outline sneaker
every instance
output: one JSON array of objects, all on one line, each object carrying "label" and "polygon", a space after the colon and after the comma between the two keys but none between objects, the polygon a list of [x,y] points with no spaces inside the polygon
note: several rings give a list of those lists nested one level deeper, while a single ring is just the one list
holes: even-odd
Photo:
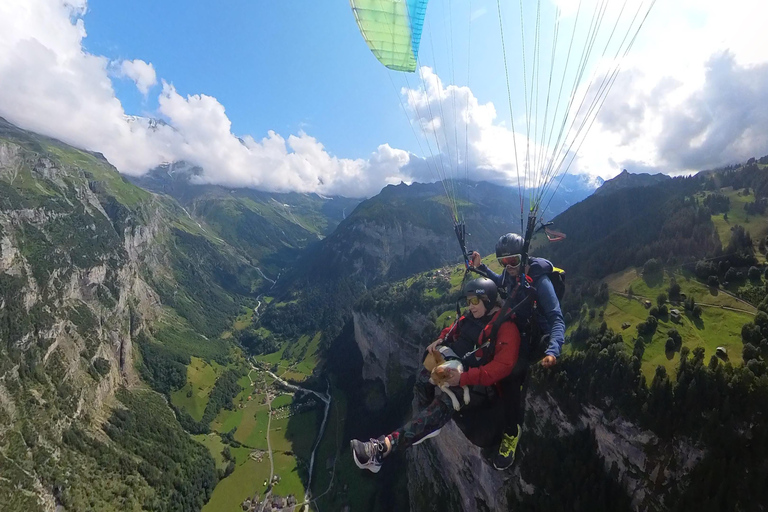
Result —
[{"label": "sneaker", "polygon": [[505,470],[512,466],[515,460],[516,451],[521,433],[521,429],[518,425],[517,431],[517,435],[513,436],[504,433],[497,453],[493,459],[493,465],[496,470]]},{"label": "sneaker", "polygon": [[386,450],[385,438],[383,436],[377,439],[371,439],[366,442],[355,440],[350,440],[350,445],[354,460],[357,466],[361,469],[367,469],[374,473],[379,472],[384,454]]},{"label": "sneaker", "polygon": [[441,429],[438,428],[438,429],[428,434],[416,442],[411,445],[415,446],[419,444],[428,439],[435,437],[439,435]]}]

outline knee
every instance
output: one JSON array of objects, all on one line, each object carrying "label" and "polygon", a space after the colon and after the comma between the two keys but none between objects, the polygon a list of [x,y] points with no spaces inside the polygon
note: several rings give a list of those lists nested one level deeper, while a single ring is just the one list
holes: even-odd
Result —
[{"label": "knee", "polygon": [[428,383],[431,376],[431,373],[424,368],[422,367],[420,371],[418,373],[416,377],[416,382],[424,384],[424,383]]}]

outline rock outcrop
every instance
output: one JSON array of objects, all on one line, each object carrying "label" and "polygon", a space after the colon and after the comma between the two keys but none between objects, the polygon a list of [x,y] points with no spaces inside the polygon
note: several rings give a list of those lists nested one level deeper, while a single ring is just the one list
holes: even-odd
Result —
[{"label": "rock outcrop", "polygon": [[[140,383],[134,365],[133,336],[157,317],[159,298],[142,276],[155,271],[170,272],[147,263],[161,263],[159,238],[164,230],[157,202],[151,199],[134,210],[129,224],[114,223],[102,203],[105,199],[89,173],[78,165],[70,165],[0,137],[0,325],[0,458],[16,464],[29,479],[17,484],[42,510],[56,510],[56,499],[44,476],[37,474],[31,450],[45,447],[55,458],[62,433],[76,423],[86,425],[95,418],[103,417],[103,405],[113,403],[116,390],[122,386],[131,387]],[[26,425],[35,425],[35,440],[22,450],[12,442],[19,431],[25,432]]]}]

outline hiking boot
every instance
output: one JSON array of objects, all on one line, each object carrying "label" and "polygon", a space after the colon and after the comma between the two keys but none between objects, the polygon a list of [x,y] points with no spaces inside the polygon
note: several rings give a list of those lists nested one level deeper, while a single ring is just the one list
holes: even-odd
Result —
[{"label": "hiking boot", "polygon": [[384,454],[388,451],[386,445],[384,435],[376,439],[371,439],[366,442],[355,440],[350,440],[350,445],[354,460],[357,466],[361,469],[367,469],[374,473],[379,472]]},{"label": "hiking boot", "polygon": [[512,436],[504,433],[498,450],[493,459],[493,465],[496,470],[505,470],[512,466],[515,460],[516,449],[520,438],[521,430],[520,426],[518,426],[516,435]]},{"label": "hiking boot", "polygon": [[415,442],[412,446],[415,446],[419,444],[428,439],[438,436],[440,433],[441,428],[438,428],[438,429],[428,434],[419,440]]}]

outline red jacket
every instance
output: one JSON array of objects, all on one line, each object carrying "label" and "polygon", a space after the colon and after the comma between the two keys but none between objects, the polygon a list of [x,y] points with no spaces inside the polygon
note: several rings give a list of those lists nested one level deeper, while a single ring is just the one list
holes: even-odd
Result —
[{"label": "red jacket", "polygon": [[[518,360],[520,345],[520,336],[518,328],[511,320],[501,323],[496,338],[495,351],[493,359],[485,365],[466,369],[462,374],[460,380],[460,386],[472,385],[491,386],[508,376],[512,371]],[[499,311],[485,327],[478,340],[478,347],[490,336],[493,322],[501,311]],[[456,339],[457,330],[447,326],[441,333],[440,337],[449,342]],[[478,358],[482,357],[482,349],[475,354]]]}]

